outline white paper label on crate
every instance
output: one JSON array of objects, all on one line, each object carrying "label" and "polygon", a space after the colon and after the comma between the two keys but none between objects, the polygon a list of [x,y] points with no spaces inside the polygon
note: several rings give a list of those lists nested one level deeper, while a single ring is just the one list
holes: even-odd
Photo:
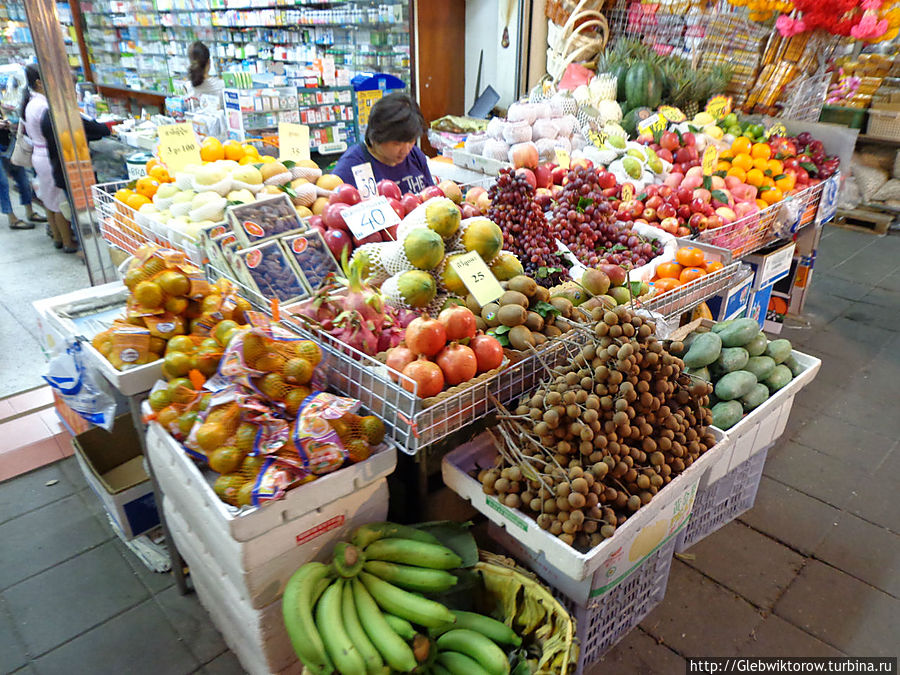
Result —
[{"label": "white paper label on crate", "polygon": [[191,122],[158,126],[159,143],[157,152],[160,158],[172,173],[183,170],[189,164],[202,164],[199,146]]},{"label": "white paper label on crate", "polygon": [[477,251],[472,251],[464,255],[454,259],[449,263],[457,273],[470,293],[474,296],[478,303],[483,306],[503,296],[503,288]]},{"label": "white paper label on crate", "polygon": [[372,199],[368,199],[341,212],[342,217],[355,238],[362,239],[388,227],[395,225],[400,222],[400,218],[391,206],[386,197],[378,196]]},{"label": "white paper label on crate", "polygon": [[372,170],[371,164],[367,162],[352,167],[352,171],[356,185],[362,199],[365,200],[373,198],[377,196],[377,187]]}]

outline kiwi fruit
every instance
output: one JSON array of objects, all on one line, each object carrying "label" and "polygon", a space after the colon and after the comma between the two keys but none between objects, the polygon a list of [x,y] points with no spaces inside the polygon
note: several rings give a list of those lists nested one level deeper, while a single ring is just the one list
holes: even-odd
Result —
[{"label": "kiwi fruit", "polygon": [[525,323],[528,317],[528,313],[526,309],[517,304],[508,304],[500,306],[497,314],[497,318],[503,325],[512,327],[521,325]]},{"label": "kiwi fruit", "polygon": [[571,316],[574,306],[572,302],[566,298],[555,296],[548,301],[556,308],[564,318],[568,318]]},{"label": "kiwi fruit", "polygon": [[481,306],[472,294],[468,294],[465,299],[465,306],[477,316],[481,311]]},{"label": "kiwi fruit", "polygon": [[488,325],[480,315],[476,314],[475,318],[476,324],[476,328],[481,331],[486,332],[489,327]]},{"label": "kiwi fruit", "polygon": [[500,309],[500,305],[494,302],[487,304],[481,308],[480,313],[482,318],[489,327],[495,327],[501,324],[498,315]]},{"label": "kiwi fruit", "polygon": [[507,290],[498,301],[501,306],[508,305],[517,305],[527,309],[529,306],[529,301],[527,296],[519,292],[512,290]]},{"label": "kiwi fruit", "polygon": [[536,291],[533,296],[533,300],[536,302],[548,302],[550,298],[550,292],[548,288],[538,285]]},{"label": "kiwi fruit", "polygon": [[545,321],[543,317],[536,312],[528,310],[525,325],[533,332],[543,330]]},{"label": "kiwi fruit", "polygon": [[548,339],[544,334],[540,332],[532,331],[532,337],[534,341],[535,346],[540,346],[544,344]]},{"label": "kiwi fruit", "polygon": [[535,280],[525,275],[518,275],[509,280],[508,285],[509,290],[518,292],[530,298],[538,292],[538,286]]},{"label": "kiwi fruit", "polygon": [[527,350],[535,344],[534,338],[531,331],[523,325],[519,325],[510,329],[507,335],[511,346],[517,350]]},{"label": "kiwi fruit", "polygon": [[558,328],[555,324],[546,324],[543,329],[543,334],[550,338],[557,337],[562,335],[562,330]]}]

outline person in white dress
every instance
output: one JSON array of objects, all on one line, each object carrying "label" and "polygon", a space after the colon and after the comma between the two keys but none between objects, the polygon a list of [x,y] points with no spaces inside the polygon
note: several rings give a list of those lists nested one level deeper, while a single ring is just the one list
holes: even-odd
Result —
[{"label": "person in white dress", "polygon": [[218,78],[209,76],[210,64],[210,52],[205,44],[198,41],[191,45],[188,56],[190,61],[189,72],[190,85],[187,89],[187,95],[195,97],[199,99],[203,96],[216,97],[220,109],[222,105],[222,93],[224,89],[224,82]]}]

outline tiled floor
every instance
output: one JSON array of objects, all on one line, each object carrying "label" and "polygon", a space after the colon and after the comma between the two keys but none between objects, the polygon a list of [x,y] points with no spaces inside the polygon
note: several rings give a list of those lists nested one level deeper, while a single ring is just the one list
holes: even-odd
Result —
[{"label": "tiled floor", "polygon": [[[823,238],[805,320],[809,327],[791,326],[784,333],[801,349],[824,358],[818,378],[798,396],[785,435],[769,454],[754,509],[693,547],[674,564],[665,600],[590,673],[684,673],[684,657],[721,655],[770,656],[897,655],[900,620],[900,459],[900,416],[896,413],[900,362],[900,236],[877,237],[828,227]],[[237,673],[242,671],[194,596],[180,596],[168,576],[150,573],[113,534],[71,456],[0,485],[0,673]],[[0,401],[0,420],[23,402]],[[29,420],[50,430],[45,413]]]},{"label": "tiled floor", "polygon": [[46,385],[0,400],[0,482],[31,470],[60,460],[72,455],[71,437],[55,412],[51,390]]}]

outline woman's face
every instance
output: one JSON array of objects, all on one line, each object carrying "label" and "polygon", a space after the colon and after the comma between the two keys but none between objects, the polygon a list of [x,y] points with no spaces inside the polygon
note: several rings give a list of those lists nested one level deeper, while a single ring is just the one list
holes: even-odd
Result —
[{"label": "woman's face", "polygon": [[396,166],[404,161],[415,145],[415,141],[404,142],[400,141],[389,141],[382,143],[374,143],[372,148],[378,160],[389,166]]}]

